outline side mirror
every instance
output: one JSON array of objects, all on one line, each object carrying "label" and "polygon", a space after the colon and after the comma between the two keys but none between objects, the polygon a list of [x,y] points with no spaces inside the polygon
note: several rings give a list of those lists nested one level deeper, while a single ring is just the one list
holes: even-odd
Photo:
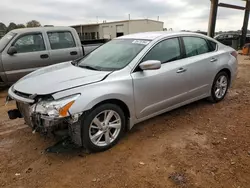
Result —
[{"label": "side mirror", "polygon": [[161,68],[161,62],[157,60],[150,60],[142,62],[139,66],[142,70],[156,70]]},{"label": "side mirror", "polygon": [[17,53],[17,48],[15,46],[11,46],[8,50],[7,52],[9,55],[13,55]]}]

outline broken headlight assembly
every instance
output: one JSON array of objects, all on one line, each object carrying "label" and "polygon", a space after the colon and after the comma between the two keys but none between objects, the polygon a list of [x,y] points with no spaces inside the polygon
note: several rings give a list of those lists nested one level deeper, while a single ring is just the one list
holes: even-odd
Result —
[{"label": "broken headlight assembly", "polygon": [[35,104],[31,107],[31,113],[40,113],[40,114],[48,116],[52,118],[62,118],[67,117],[71,115],[69,112],[70,107],[74,104],[75,100],[81,95],[79,94],[75,94],[77,95],[74,95],[66,97],[56,100],[42,100]]}]

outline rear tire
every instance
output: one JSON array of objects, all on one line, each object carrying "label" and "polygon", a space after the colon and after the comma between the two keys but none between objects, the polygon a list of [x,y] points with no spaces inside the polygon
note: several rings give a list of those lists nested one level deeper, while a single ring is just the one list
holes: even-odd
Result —
[{"label": "rear tire", "polygon": [[210,101],[214,103],[216,103],[222,101],[225,97],[227,93],[229,87],[230,81],[229,76],[226,72],[222,71],[217,74],[214,80],[211,90],[211,96],[209,98]]},{"label": "rear tire", "polygon": [[93,152],[99,152],[107,150],[116,145],[125,132],[125,127],[126,119],[124,113],[120,107],[114,104],[107,103],[96,107],[85,114],[81,123],[82,129],[82,137],[83,145],[88,151]]}]

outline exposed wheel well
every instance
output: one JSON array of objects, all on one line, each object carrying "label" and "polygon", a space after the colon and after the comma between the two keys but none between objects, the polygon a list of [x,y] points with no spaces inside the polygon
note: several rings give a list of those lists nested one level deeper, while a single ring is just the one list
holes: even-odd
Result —
[{"label": "exposed wheel well", "polygon": [[127,106],[123,101],[116,99],[107,99],[109,100],[105,100],[97,104],[92,108],[94,108],[101,105],[109,103],[118,105],[123,111],[125,115],[126,119],[126,130],[129,130],[129,119],[127,119],[131,117],[130,114],[129,108]]},{"label": "exposed wheel well", "polygon": [[231,71],[229,69],[225,68],[221,70],[220,69],[219,73],[222,72],[226,72],[229,78],[230,84],[231,82]]}]

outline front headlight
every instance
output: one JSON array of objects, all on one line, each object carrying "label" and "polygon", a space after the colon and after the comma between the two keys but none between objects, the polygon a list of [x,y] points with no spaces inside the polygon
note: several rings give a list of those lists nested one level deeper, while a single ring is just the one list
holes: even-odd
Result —
[{"label": "front headlight", "polygon": [[79,94],[75,95],[74,95],[57,100],[51,101],[41,101],[38,103],[33,105],[31,109],[32,109],[33,112],[40,113],[44,115],[47,115],[51,117],[56,118],[66,117],[70,115],[69,112],[70,107],[74,104],[75,100],[81,95]]}]

